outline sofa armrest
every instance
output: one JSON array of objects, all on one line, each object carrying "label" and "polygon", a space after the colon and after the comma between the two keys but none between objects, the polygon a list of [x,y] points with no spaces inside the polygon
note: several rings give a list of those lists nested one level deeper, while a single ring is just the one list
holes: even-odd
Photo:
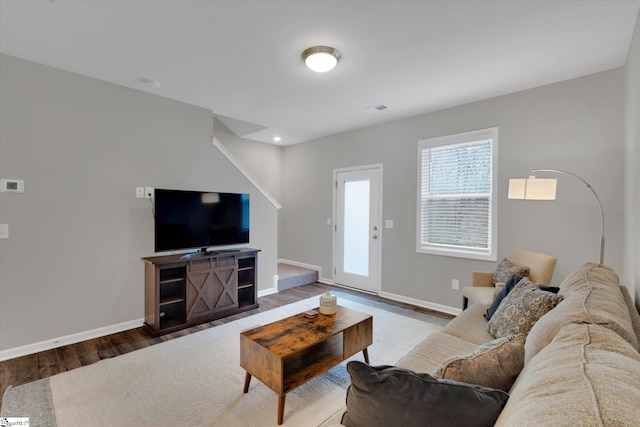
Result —
[{"label": "sofa armrest", "polygon": [[481,272],[477,271],[472,273],[472,286],[488,287],[492,287],[494,286],[492,281],[494,272]]}]

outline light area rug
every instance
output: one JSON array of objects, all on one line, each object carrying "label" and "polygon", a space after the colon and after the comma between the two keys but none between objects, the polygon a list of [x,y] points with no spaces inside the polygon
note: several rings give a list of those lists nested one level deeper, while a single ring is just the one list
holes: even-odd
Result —
[{"label": "light area rug", "polygon": [[[225,324],[50,377],[50,389],[56,426],[110,426],[114,425],[149,426],[171,425],[178,426],[276,426],[278,396],[254,377],[248,393],[243,393],[245,371],[239,366],[239,333],[246,329],[265,324],[318,306],[318,297],[314,297]],[[373,345],[368,348],[371,365],[392,365],[431,333],[440,330],[440,326],[422,320],[411,310],[363,299],[356,301],[340,299],[338,304],[373,315]],[[347,388],[350,383],[345,362],[287,394],[284,415],[284,426],[318,426],[344,407]],[[5,399],[19,399],[20,386],[10,390]],[[362,352],[348,360],[363,360]],[[10,414],[10,416],[29,416],[29,414]]]}]

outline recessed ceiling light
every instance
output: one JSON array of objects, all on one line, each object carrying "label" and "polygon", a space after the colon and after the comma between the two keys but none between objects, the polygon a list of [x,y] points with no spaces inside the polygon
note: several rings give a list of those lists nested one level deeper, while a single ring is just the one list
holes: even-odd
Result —
[{"label": "recessed ceiling light", "polygon": [[341,52],[334,48],[326,46],[315,46],[307,49],[302,53],[302,57],[304,60],[307,67],[316,72],[325,72],[334,68],[341,57]]},{"label": "recessed ceiling light", "polygon": [[275,142],[279,142],[283,139],[279,136],[275,136],[271,139]]}]

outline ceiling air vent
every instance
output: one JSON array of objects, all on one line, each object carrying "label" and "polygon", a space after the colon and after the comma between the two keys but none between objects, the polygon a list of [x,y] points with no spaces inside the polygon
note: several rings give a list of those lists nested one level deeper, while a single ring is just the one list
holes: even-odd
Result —
[{"label": "ceiling air vent", "polygon": [[365,109],[365,112],[372,113],[374,113],[382,111],[387,109],[388,107],[385,105],[382,104],[375,106]]}]

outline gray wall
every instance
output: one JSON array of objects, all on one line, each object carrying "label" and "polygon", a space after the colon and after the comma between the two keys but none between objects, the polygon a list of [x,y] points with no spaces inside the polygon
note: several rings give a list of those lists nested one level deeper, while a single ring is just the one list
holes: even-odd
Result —
[{"label": "gray wall", "polygon": [[240,138],[232,132],[221,122],[214,118],[213,128],[215,135],[218,139],[232,155],[238,159],[251,174],[279,203],[281,198],[282,158],[283,147]]},{"label": "gray wall", "polygon": [[[283,148],[284,147],[250,140],[239,137],[232,132],[221,122],[214,118],[214,133],[218,139],[232,155],[236,158],[265,190],[282,205]],[[280,233],[285,227],[282,221],[282,216],[278,214],[278,240],[280,240]]]},{"label": "gray wall", "polygon": [[0,349],[4,350],[139,319],[144,315],[143,257],[153,255],[153,222],[149,200],[135,198],[135,186],[251,193],[252,215],[251,246],[262,249],[259,260],[260,289],[272,288],[277,258],[277,211],[211,143],[212,112],[189,105],[3,55],[0,60],[0,171],[2,178],[25,179],[25,194],[0,193],[0,222],[10,224],[10,239],[0,241]]},{"label": "gray wall", "polygon": [[507,257],[518,247],[555,255],[559,258],[553,282],[557,283],[568,273],[587,261],[598,262],[600,227],[600,215],[595,198],[584,185],[573,179],[559,175],[539,175],[558,178],[558,200],[554,202],[530,202],[507,200],[508,178],[526,177],[532,168],[555,168],[568,170],[588,180],[601,196],[606,212],[607,241],[605,262],[620,273],[622,266],[623,173],[623,140],[624,70],[618,69],[445,110],[391,122],[284,148],[281,223],[279,257],[321,266],[329,280],[332,266],[332,232],[325,219],[332,216],[332,170],[336,168],[377,163],[383,163],[383,218],[395,220],[394,230],[383,229],[382,291],[453,307],[461,307],[461,293],[451,289],[451,279],[459,279],[462,286],[467,283],[473,270],[495,270],[495,263],[421,254],[415,252],[417,140],[495,126],[499,126],[498,257]]},{"label": "gray wall", "polygon": [[624,276],[625,284],[631,289],[631,293],[635,296],[636,305],[640,308],[640,171],[638,167],[640,160],[640,15],[639,15],[626,64],[625,99],[625,217],[625,267]]}]

